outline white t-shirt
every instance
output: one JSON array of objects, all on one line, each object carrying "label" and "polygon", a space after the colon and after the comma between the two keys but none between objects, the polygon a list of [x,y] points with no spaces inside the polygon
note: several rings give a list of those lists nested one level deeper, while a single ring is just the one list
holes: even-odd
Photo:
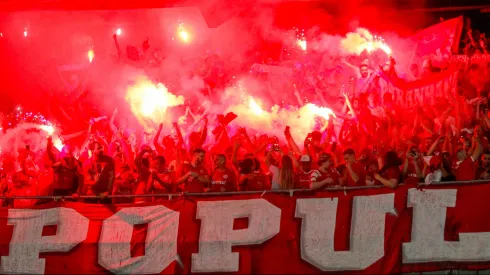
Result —
[{"label": "white t-shirt", "polygon": [[370,110],[372,115],[379,118],[385,118],[386,116],[385,112],[383,108],[379,106],[372,107],[368,106],[368,107]]},{"label": "white t-shirt", "polygon": [[433,182],[440,182],[442,178],[442,171],[439,169],[431,173],[430,173],[426,176],[425,181],[425,185],[429,185]]},{"label": "white t-shirt", "polygon": [[269,167],[269,171],[272,175],[272,179],[271,190],[279,190],[281,189],[280,184],[280,171],[279,167],[275,166],[276,165],[272,165]]}]

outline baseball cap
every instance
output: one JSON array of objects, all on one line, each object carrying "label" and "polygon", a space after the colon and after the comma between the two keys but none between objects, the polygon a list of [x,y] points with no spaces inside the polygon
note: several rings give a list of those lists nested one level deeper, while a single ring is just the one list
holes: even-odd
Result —
[{"label": "baseball cap", "polygon": [[300,159],[300,162],[311,162],[311,159],[309,155],[302,155]]}]

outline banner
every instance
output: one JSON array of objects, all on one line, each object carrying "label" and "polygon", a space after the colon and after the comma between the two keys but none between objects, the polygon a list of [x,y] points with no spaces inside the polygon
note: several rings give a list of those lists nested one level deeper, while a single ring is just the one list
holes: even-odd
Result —
[{"label": "banner", "polygon": [[383,95],[387,93],[391,94],[394,100],[399,107],[409,108],[417,106],[433,106],[442,98],[448,99],[455,98],[458,76],[458,71],[456,67],[454,67],[440,73],[435,73],[430,76],[420,80],[410,82],[396,81],[392,81],[388,79],[380,79],[380,84]]},{"label": "banner", "polygon": [[105,205],[59,202],[32,209],[0,209],[0,273],[13,274],[97,274],[111,272],[117,274],[167,274],[208,273],[269,274],[276,273],[313,274],[344,271],[366,274],[387,274],[455,269],[462,270],[490,269],[490,217],[489,184],[471,185],[428,187],[423,190],[402,186],[395,190],[381,189],[314,193],[237,195],[192,198],[133,205]]},{"label": "banner", "polygon": [[420,57],[427,56],[450,57],[453,53],[457,53],[458,51],[460,37],[463,26],[463,16],[459,16],[459,17],[438,23],[416,33],[413,37],[416,42],[416,55]]},{"label": "banner", "polygon": [[465,64],[469,62],[471,64],[481,64],[483,65],[489,62],[490,62],[490,55],[480,54],[476,54],[471,56],[463,55],[453,55],[450,60],[450,63],[461,65],[459,64]]}]

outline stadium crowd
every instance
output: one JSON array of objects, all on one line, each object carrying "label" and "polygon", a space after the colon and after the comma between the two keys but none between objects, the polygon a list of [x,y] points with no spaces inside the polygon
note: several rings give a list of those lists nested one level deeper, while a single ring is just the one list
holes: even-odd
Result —
[{"label": "stadium crowd", "polygon": [[[153,201],[159,199],[150,197],[122,198],[108,198],[109,195],[189,193],[302,189],[322,190],[326,188],[381,185],[392,189],[401,184],[413,184],[446,181],[466,181],[478,179],[490,179],[490,80],[488,63],[463,65],[460,71],[455,97],[449,98],[437,98],[435,106],[420,106],[409,109],[398,106],[389,94],[382,95],[377,81],[382,78],[400,81],[407,81],[430,77],[448,68],[433,68],[429,58],[420,65],[412,64],[409,75],[397,75],[395,58],[389,57],[384,66],[374,69],[368,60],[355,67],[359,79],[351,81],[353,91],[341,94],[342,109],[336,110],[336,117],[331,116],[325,125],[310,133],[301,140],[294,140],[292,133],[295,129],[288,126],[283,129],[283,136],[271,136],[261,133],[253,133],[244,125],[233,125],[234,113],[213,116],[204,114],[194,117],[197,130],[186,133],[176,121],[170,130],[160,124],[152,134],[143,134],[141,138],[122,121],[117,123],[118,114],[117,109],[107,121],[91,120],[82,146],[65,140],[62,150],[57,150],[50,135],[46,141],[46,150],[41,153],[31,151],[28,145],[12,155],[2,154],[2,179],[0,183],[0,195],[4,194],[3,205],[12,204],[17,207],[28,206],[39,202],[39,200],[8,200],[13,196],[72,196],[76,199],[82,195],[95,195],[97,199],[78,199],[85,202],[102,203],[127,203]],[[203,74],[216,86],[226,76],[213,74],[213,65],[220,63],[207,59]],[[476,43],[470,32],[466,50],[486,54],[486,42]],[[327,70],[319,74],[318,86],[327,81],[323,77],[337,72]],[[354,67],[343,59],[335,59],[346,68]],[[334,126],[340,120],[340,131],[335,131]],[[208,123],[217,127],[209,131]],[[172,135],[162,135],[170,131]]]}]

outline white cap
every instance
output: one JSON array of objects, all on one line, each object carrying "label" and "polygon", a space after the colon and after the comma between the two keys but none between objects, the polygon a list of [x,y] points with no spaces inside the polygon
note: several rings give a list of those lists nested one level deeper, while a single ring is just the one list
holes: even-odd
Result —
[{"label": "white cap", "polygon": [[310,162],[311,160],[310,156],[308,155],[302,155],[300,159],[300,162]]}]

